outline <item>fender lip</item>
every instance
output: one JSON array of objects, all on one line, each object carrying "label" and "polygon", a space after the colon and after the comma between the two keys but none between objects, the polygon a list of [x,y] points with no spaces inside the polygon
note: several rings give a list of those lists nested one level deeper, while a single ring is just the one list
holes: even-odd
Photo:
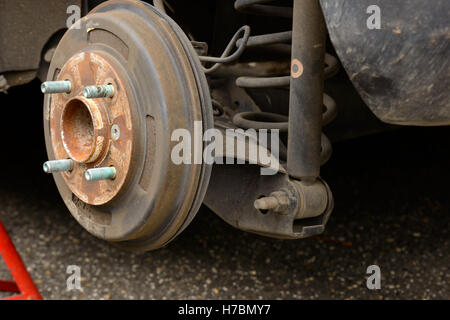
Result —
[{"label": "fender lip", "polygon": [[437,126],[450,124],[450,109],[449,104],[450,96],[448,76],[450,72],[450,64],[448,60],[448,49],[450,45],[448,23],[448,15],[450,11],[450,2],[446,0],[436,0],[432,3],[420,0],[406,0],[400,1],[382,0],[376,1],[380,11],[380,29],[368,29],[368,20],[374,13],[366,13],[369,6],[373,5],[373,1],[366,0],[356,1],[350,4],[344,0],[320,0],[331,41],[342,64],[354,86],[366,104],[376,117],[386,123],[402,125]]}]

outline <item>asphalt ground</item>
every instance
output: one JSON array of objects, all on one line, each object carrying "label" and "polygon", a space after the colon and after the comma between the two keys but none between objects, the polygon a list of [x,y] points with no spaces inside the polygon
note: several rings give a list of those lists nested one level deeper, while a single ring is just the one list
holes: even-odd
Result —
[{"label": "asphalt ground", "polygon": [[[42,101],[37,83],[11,90],[7,96],[0,94],[3,124],[0,128],[3,149],[0,161],[0,216],[44,298],[49,299],[450,299],[449,219],[450,195],[448,184],[450,180],[450,127],[428,128],[407,128],[337,143],[332,160],[322,168],[322,176],[329,184],[335,196],[335,209],[324,233],[319,237],[300,240],[281,240],[266,238],[234,229],[206,208],[202,208],[190,226],[171,245],[157,251],[140,254],[124,252],[90,235],[75,222],[61,200],[51,177],[42,172],[42,163],[46,160],[42,129]],[[81,267],[81,290],[67,291],[67,268],[70,264]],[[366,286],[368,265],[378,265],[381,270],[381,290],[369,290]],[[0,261],[0,279],[9,277],[6,267]]]}]

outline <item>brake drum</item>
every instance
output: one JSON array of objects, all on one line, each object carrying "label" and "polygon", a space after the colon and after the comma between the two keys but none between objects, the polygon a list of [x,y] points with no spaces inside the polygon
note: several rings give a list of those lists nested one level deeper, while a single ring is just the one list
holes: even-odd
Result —
[{"label": "brake drum", "polygon": [[[63,200],[73,216],[85,229],[98,238],[113,242],[121,247],[139,251],[156,249],[168,243],[190,223],[201,205],[209,182],[211,166],[206,164],[175,164],[171,159],[172,147],[179,142],[171,140],[172,131],[184,128],[193,133],[195,122],[199,122],[203,131],[213,127],[213,120],[209,89],[197,55],[189,40],[175,22],[151,6],[139,1],[121,0],[104,2],[82,19],[79,28],[75,25],[67,31],[56,49],[49,71],[47,81],[66,80],[71,81],[71,92],[46,95],[44,106],[44,123],[47,151],[50,160],[71,159],[75,162],[73,170],[53,175]],[[87,99],[83,95],[83,89],[88,86],[108,84],[114,86],[114,95],[110,98]],[[84,178],[87,169],[113,166],[116,170],[115,180],[88,181]]]}]

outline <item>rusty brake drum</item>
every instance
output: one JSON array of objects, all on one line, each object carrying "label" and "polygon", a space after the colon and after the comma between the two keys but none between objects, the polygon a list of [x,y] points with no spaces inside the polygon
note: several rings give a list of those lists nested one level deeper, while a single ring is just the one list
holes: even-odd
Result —
[{"label": "rusty brake drum", "polygon": [[[206,164],[175,164],[171,159],[171,149],[176,142],[171,141],[172,132],[177,129],[186,129],[193,133],[196,122],[200,123],[202,131],[213,127],[213,120],[209,89],[199,60],[190,42],[180,28],[170,18],[143,2],[131,0],[113,0],[98,6],[81,20],[79,28],[75,25],[67,31],[57,48],[49,70],[48,81],[67,80],[71,83],[70,92],[46,95],[44,109],[44,125],[47,150],[50,160],[71,159],[75,165],[71,171],[54,174],[54,179],[65,203],[74,217],[84,228],[97,237],[113,242],[122,247],[138,251],[156,249],[168,243],[188,225],[197,212],[202,202],[209,182],[211,166]],[[116,170],[115,178],[109,180],[87,181],[84,175],[87,169],[113,166]],[[88,99],[83,94],[83,89],[90,85],[113,85],[114,93],[112,97]]]}]

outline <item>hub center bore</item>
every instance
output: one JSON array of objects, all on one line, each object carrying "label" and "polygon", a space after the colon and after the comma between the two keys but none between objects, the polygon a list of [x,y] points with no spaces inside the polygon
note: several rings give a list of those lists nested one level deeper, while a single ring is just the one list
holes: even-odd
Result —
[{"label": "hub center bore", "polygon": [[103,131],[105,121],[104,121],[100,107],[94,100],[78,97],[69,101],[64,108],[61,121],[61,136],[64,147],[67,153],[74,161],[82,163],[88,163],[96,161],[104,150],[106,138]]}]

